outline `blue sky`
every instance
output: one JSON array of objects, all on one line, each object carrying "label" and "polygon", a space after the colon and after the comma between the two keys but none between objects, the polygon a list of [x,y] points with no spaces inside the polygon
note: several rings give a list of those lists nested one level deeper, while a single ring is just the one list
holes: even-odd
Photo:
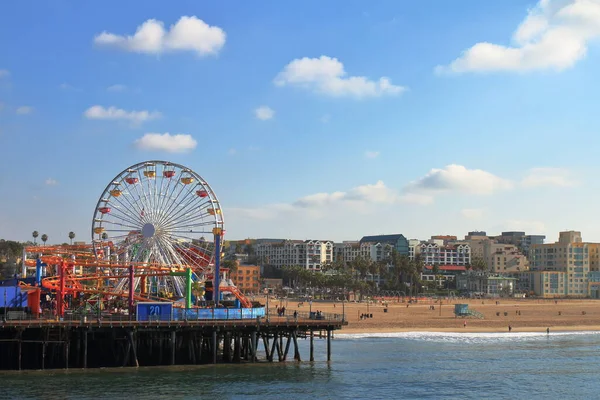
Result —
[{"label": "blue sky", "polygon": [[221,200],[229,240],[250,237],[323,238],[348,241],[368,234],[397,233],[424,239],[435,234],[463,235],[469,230],[521,230],[555,239],[560,229],[581,229],[585,240],[600,240],[600,228],[593,218],[599,193],[597,152],[599,121],[596,115],[600,61],[600,0],[486,1],[439,1],[249,2],[145,1],[119,2],[31,1],[5,1],[0,24],[0,237],[27,240],[34,229],[50,235],[50,242],[64,242],[72,229],[80,240],[89,240],[92,214],[100,194],[113,177],[133,163],[149,159],[165,159],[191,167],[209,182]]}]

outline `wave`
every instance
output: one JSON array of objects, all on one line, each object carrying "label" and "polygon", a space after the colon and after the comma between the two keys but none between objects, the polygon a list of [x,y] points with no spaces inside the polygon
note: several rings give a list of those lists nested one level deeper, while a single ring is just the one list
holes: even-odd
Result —
[{"label": "wave", "polygon": [[600,334],[600,331],[551,331],[549,335],[545,332],[466,332],[462,333],[458,332],[398,332],[376,333],[364,333],[346,334],[340,333],[335,335],[336,340],[376,339],[396,338],[419,341],[442,342],[466,342],[470,343],[481,342],[485,342],[527,340],[536,340],[551,337],[562,337],[588,335],[591,336]]}]

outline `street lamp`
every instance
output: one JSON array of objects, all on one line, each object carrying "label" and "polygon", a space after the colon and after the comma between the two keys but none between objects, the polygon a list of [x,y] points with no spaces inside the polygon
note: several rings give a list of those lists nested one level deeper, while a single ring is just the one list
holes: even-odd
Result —
[{"label": "street lamp", "polygon": [[269,321],[269,290],[267,289],[266,306],[266,318],[267,324]]}]

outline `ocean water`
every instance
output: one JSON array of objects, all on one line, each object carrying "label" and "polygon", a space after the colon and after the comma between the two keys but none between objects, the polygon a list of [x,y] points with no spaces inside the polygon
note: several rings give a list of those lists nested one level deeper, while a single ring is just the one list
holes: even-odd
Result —
[{"label": "ocean water", "polygon": [[[313,362],[204,366],[107,369],[98,370],[40,371],[0,373],[0,399],[284,399],[530,399],[591,399],[600,397],[600,384],[597,378],[600,367],[600,332],[512,333],[433,333],[337,334],[333,343],[332,363],[325,362],[326,340],[316,340],[315,347],[317,361]],[[301,340],[301,356],[308,360],[308,341]]]}]

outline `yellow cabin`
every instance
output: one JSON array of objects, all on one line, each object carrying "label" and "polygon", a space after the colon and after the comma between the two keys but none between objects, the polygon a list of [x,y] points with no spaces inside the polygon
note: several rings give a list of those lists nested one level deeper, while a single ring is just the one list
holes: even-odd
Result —
[{"label": "yellow cabin", "polygon": [[122,193],[121,191],[117,189],[114,189],[110,191],[111,196],[115,197],[119,197]]},{"label": "yellow cabin", "polygon": [[144,176],[145,176],[149,178],[155,178],[156,176],[156,171],[152,170],[146,170],[143,172]]},{"label": "yellow cabin", "polygon": [[182,179],[181,177],[181,182],[186,185],[190,184],[194,182],[194,178],[190,177],[183,177]]}]

